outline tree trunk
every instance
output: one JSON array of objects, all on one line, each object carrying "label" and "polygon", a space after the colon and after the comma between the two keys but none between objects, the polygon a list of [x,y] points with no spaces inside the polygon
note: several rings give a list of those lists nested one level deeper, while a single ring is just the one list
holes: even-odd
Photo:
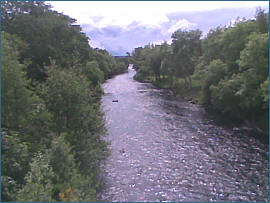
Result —
[{"label": "tree trunk", "polygon": [[188,87],[189,85],[187,81],[186,77],[184,77],[185,85],[185,87]]},{"label": "tree trunk", "polygon": [[192,86],[192,81],[190,76],[188,76],[189,82],[189,87],[191,90]]}]

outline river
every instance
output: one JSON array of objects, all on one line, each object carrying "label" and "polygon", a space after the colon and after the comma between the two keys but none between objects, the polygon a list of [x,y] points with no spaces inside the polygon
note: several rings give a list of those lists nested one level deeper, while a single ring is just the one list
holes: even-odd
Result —
[{"label": "river", "polygon": [[199,105],[190,103],[186,101],[177,99],[166,90],[160,90],[150,84],[140,83],[132,79],[136,72],[130,68],[128,72],[108,80],[103,86],[105,94],[102,99],[102,107],[105,114],[105,120],[108,131],[107,139],[110,143],[111,155],[106,162],[104,176],[104,185],[99,197],[101,201],[179,201],[269,201],[269,161],[268,145],[251,136],[244,132],[217,125]]}]

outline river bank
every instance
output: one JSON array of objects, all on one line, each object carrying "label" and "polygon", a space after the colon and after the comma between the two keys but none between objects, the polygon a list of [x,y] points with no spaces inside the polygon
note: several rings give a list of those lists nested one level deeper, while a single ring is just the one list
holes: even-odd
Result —
[{"label": "river bank", "polygon": [[249,135],[253,135],[263,143],[269,144],[269,128],[268,124],[264,123],[262,125],[261,121],[250,121],[240,115],[226,115],[214,109],[209,105],[203,105],[201,97],[201,89],[200,85],[195,79],[193,82],[193,87],[191,88],[184,87],[183,83],[176,83],[173,85],[169,83],[169,82],[165,80],[157,81],[153,78],[141,79],[136,78],[136,75],[134,75],[134,79],[139,82],[145,83],[149,83],[153,84],[156,88],[166,90],[171,94],[179,101],[184,100],[192,104],[197,104],[204,108],[209,115],[216,123],[218,125],[234,129],[236,131],[246,131]]}]

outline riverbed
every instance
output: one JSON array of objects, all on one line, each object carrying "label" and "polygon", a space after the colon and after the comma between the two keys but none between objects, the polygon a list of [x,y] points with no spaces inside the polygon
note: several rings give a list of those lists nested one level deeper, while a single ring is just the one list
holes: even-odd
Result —
[{"label": "riverbed", "polygon": [[103,176],[103,189],[99,195],[101,201],[153,201],[157,202],[166,201],[269,201],[269,158],[268,145],[242,131],[236,131],[227,127],[219,126],[210,118],[201,106],[177,99],[168,91],[155,88],[152,84],[140,83],[132,79],[136,71],[130,68],[128,72],[117,76],[107,81],[103,86],[105,94],[102,99],[102,106],[105,116],[105,121],[108,132],[107,139],[110,143],[111,156],[107,159]]}]

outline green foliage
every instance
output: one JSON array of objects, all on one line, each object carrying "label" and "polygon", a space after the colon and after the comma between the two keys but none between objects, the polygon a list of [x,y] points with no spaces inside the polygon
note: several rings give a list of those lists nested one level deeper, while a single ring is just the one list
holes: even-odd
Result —
[{"label": "green foliage", "polygon": [[222,38],[222,47],[221,51],[223,56],[223,59],[226,63],[229,69],[230,73],[237,73],[239,68],[237,62],[237,61],[240,57],[240,53],[245,47],[245,46],[249,39],[249,35],[256,31],[255,24],[254,22],[250,21],[246,22],[240,22],[233,27],[230,28],[225,31]]},{"label": "green foliage", "polygon": [[197,63],[198,59],[201,54],[201,40],[200,40],[202,33],[200,30],[184,31],[179,30],[172,34],[172,45],[174,57],[174,60],[176,64],[176,68],[174,72],[178,77],[185,78],[187,77],[189,80],[189,86],[191,89],[192,85],[192,84],[190,76],[194,73],[196,63]]},{"label": "green foliage", "polygon": [[264,106],[268,108],[269,102],[269,78],[268,76],[267,80],[266,80],[260,85],[261,89],[264,102],[266,102],[266,104],[268,105]]},{"label": "green foliage", "polygon": [[[51,147],[47,152],[48,153],[49,163],[51,165],[55,175],[53,182],[54,183],[53,198],[59,201],[96,201],[96,192],[99,186],[97,181],[97,177],[95,177],[95,170],[93,170],[93,167],[97,158],[89,153],[87,155],[91,166],[87,168],[87,175],[83,175],[78,171],[76,166],[76,162],[72,153],[72,149],[65,139],[68,135],[65,134],[58,137],[55,137],[52,142]],[[98,146],[91,145],[92,141],[87,143],[90,144],[91,150],[97,153]],[[81,148],[82,151],[86,150],[90,147],[86,148]],[[83,162],[87,161],[86,158]]]},{"label": "green foliage", "polygon": [[165,42],[163,45],[153,46],[155,45],[148,45],[143,48],[134,49],[136,50],[133,54],[135,59],[135,68],[138,67],[138,72],[135,77],[138,80],[142,81],[146,81],[148,77],[154,76],[156,82],[161,82],[162,67],[163,61],[165,58],[166,53],[167,55],[166,44]]},{"label": "green foliage", "polygon": [[151,74],[149,69],[145,66],[141,67],[138,71],[135,76],[135,79],[139,81],[146,81]]},{"label": "green foliage", "polygon": [[94,86],[96,86],[102,82],[103,82],[104,78],[104,73],[99,69],[99,65],[97,61],[91,61],[87,63],[87,65],[83,67],[82,72],[87,78],[88,80],[92,82]]},{"label": "green foliage", "polygon": [[53,11],[43,2],[1,2],[2,18],[2,39],[1,43],[2,59],[2,139],[2,201],[96,201],[96,195],[99,185],[100,162],[108,156],[107,143],[101,139],[101,135],[105,134],[105,128],[100,108],[101,82],[115,74],[125,71],[127,67],[123,61],[117,60],[104,50],[92,49],[88,43],[88,39],[78,26],[74,25],[75,20]]},{"label": "green foliage", "polygon": [[93,53],[92,60],[97,61],[99,68],[104,74],[104,79],[107,79],[113,76],[114,75],[125,72],[126,71],[128,66],[127,65],[123,66],[123,65],[121,62],[121,60],[117,60],[112,56],[105,50],[99,49],[95,49]]},{"label": "green foliage", "polygon": [[127,71],[127,68],[129,65],[128,61],[123,61],[119,59],[117,60],[116,58],[116,61],[118,69],[118,73],[123,73]]},{"label": "green foliage", "polygon": [[[264,113],[268,111],[267,97],[268,91],[266,87],[269,70],[268,66],[269,62],[269,50],[268,46],[269,40],[269,35],[257,27],[262,27],[258,22],[262,23],[263,19],[266,14],[261,13],[257,15],[256,21],[247,21],[239,22],[232,27],[211,33],[204,41],[203,46],[204,50],[204,54],[201,58],[196,68],[196,77],[202,81],[202,102],[224,114],[229,114],[241,120],[248,120],[255,124],[263,116],[263,120],[267,120],[268,115]],[[209,61],[209,57],[219,58],[219,62],[215,61]],[[265,126],[260,126],[260,128],[265,128]],[[261,21],[257,19],[262,17]],[[217,51],[219,47],[221,51]],[[267,123],[262,121],[261,123]]]},{"label": "green foliage", "polygon": [[70,145],[66,142],[65,137],[65,135],[61,135],[58,137],[54,137],[52,141],[50,149],[47,152],[49,158],[49,162],[56,176],[56,180],[53,181],[57,183],[60,184],[65,184],[69,183],[74,173],[76,168],[75,165],[75,160],[72,153]]},{"label": "green foliage", "polygon": [[42,96],[44,99],[48,110],[52,113],[55,126],[57,134],[59,135],[69,129],[74,131],[78,131],[84,128],[84,127],[88,128],[87,124],[84,122],[87,113],[90,113],[92,107],[87,104],[91,103],[91,98],[90,83],[82,76],[78,76],[74,73],[66,70],[59,70],[56,65],[48,67],[48,74],[49,76],[46,82],[43,86],[42,92]]},{"label": "green foliage", "polygon": [[[92,176],[87,176],[76,174],[75,173],[72,177],[71,182],[71,190],[72,188],[71,194],[76,197],[76,201],[92,202],[96,202],[98,200],[96,199],[97,193],[97,188],[98,188],[95,181],[94,183],[94,181],[96,178]],[[64,199],[63,197],[63,200],[67,200],[69,199]],[[61,198],[61,193],[60,196]]]},{"label": "green foliage", "polygon": [[43,87],[42,97],[44,98],[47,107],[53,116],[53,120],[55,124],[55,129],[58,135],[66,133],[65,138],[71,146],[77,163],[81,172],[87,174],[91,171],[97,171],[99,166],[99,162],[106,157],[106,143],[100,139],[100,134],[104,133],[104,124],[102,118],[102,114],[99,109],[99,105],[95,101],[93,97],[93,90],[91,90],[91,83],[89,83],[85,76],[76,74],[76,73],[64,70],[59,70],[57,67],[53,66],[48,69],[49,76]]},{"label": "green foliage", "polygon": [[127,67],[130,66],[128,65],[132,63],[131,60],[132,59],[130,55],[130,53],[128,53],[129,55],[123,58],[121,57],[115,57],[116,63],[118,64],[120,73],[127,71]]},{"label": "green foliage", "polygon": [[[51,58],[56,61],[56,64],[66,68],[73,68],[75,65],[80,64],[85,65],[90,58],[90,47],[88,43],[88,38],[81,31],[81,27],[72,25],[76,21],[67,16],[54,12],[49,9],[44,9],[39,4],[31,3],[32,9],[39,12],[19,13],[5,26],[5,30],[10,33],[17,35],[29,44],[29,46],[25,51],[21,57],[23,59],[30,59],[32,63],[27,66],[27,74],[29,78],[39,81],[44,81],[47,76],[44,70],[44,65],[51,65],[50,57]],[[40,43],[45,42],[47,43]]]},{"label": "green foliage", "polygon": [[16,197],[16,193],[18,189],[18,186],[15,180],[8,176],[1,175],[1,200],[4,202],[11,201],[15,199]]},{"label": "green foliage", "polygon": [[[174,87],[174,77],[184,78],[186,84],[187,78],[189,86],[191,89],[192,85],[191,76],[195,70],[195,66],[201,53],[201,42],[200,38],[202,33],[200,30],[186,31],[179,30],[172,35],[173,42],[170,47],[166,42],[160,45],[146,45],[143,49],[142,47],[136,48],[133,54],[133,60],[135,68],[139,70],[135,78],[141,81],[147,80],[145,79],[150,76],[155,76],[155,83],[158,84],[162,83],[161,78],[167,78]],[[141,71],[138,69],[142,69]]]},{"label": "green foliage", "polygon": [[207,37],[206,38],[202,40],[203,59],[206,63],[209,63],[214,60],[221,59],[219,60],[224,60],[223,54],[221,50],[222,50],[223,45],[222,41],[224,32],[225,32],[226,28],[220,27],[216,27],[218,28],[212,29],[207,33]]},{"label": "green foliage", "polygon": [[2,165],[2,175],[11,177],[19,183],[21,184],[24,182],[22,178],[26,173],[29,168],[28,165],[30,155],[29,154],[28,150],[27,143],[25,143],[20,140],[20,136],[18,133],[4,129],[2,129],[1,139],[2,145],[2,151],[1,155]]},{"label": "green foliage", "polygon": [[249,70],[256,74],[257,79],[259,83],[266,79],[268,75],[269,71],[268,64],[269,66],[269,34],[267,33],[265,34],[254,34],[250,35],[248,43],[247,43],[245,48],[241,52],[240,61],[239,59],[240,71],[244,71]]},{"label": "green foliage", "polygon": [[225,77],[227,72],[227,68],[225,64],[220,60],[214,60],[208,65],[204,71],[204,73],[202,76],[203,80],[201,81],[202,85],[203,95],[202,102],[205,104],[211,104],[211,94],[210,87],[213,85],[217,85],[219,81]]},{"label": "green foliage", "polygon": [[158,81],[162,80],[161,79],[160,76],[161,78],[161,67],[162,59],[162,55],[160,47],[154,47],[150,54],[149,53],[148,60],[149,66],[153,72],[155,76],[155,80]]},{"label": "green foliage", "polygon": [[5,30],[6,28],[11,22],[18,14],[30,14],[30,13],[36,16],[41,13],[50,9],[50,6],[45,4],[45,2],[37,1],[32,1],[28,2],[22,1],[1,1],[1,26],[2,30]]},{"label": "green foliage", "polygon": [[33,103],[35,102],[33,97],[31,97],[31,91],[27,88],[28,82],[25,77],[23,69],[26,65],[19,63],[18,58],[19,54],[15,45],[17,38],[5,32],[2,32],[1,49],[2,55],[1,64],[2,70],[1,75],[2,95],[1,93],[2,105],[2,125],[9,128],[18,129],[18,127],[23,126],[25,118],[31,110]]},{"label": "green foliage", "polygon": [[237,104],[239,104],[239,97],[236,93],[240,86],[241,85],[239,79],[235,75],[232,79],[228,80],[222,80],[216,85],[212,85],[210,86],[211,96],[211,103],[215,109],[216,109],[225,114],[229,114],[230,115],[240,113],[239,111],[241,110]]},{"label": "green foliage", "polygon": [[88,202],[95,202],[97,201],[96,196],[96,190],[94,189],[92,184],[93,184],[92,178],[88,176],[83,176],[77,173],[74,173],[71,180],[71,185],[70,185],[66,188],[61,190],[59,194],[59,201],[64,202],[77,202],[81,201]]},{"label": "green foliage", "polygon": [[16,131],[21,132],[21,140],[34,144],[30,148],[31,151],[38,149],[44,144],[48,146],[50,141],[49,134],[49,127],[50,115],[45,108],[42,100],[36,96],[34,92],[30,90],[30,86],[24,71],[25,65],[18,62],[18,58],[19,54],[16,41],[22,44],[19,39],[5,32],[2,32],[2,39],[1,43],[2,55],[2,75],[1,73],[2,92],[1,96],[2,100],[2,126]]},{"label": "green foliage", "polygon": [[24,184],[24,179],[23,179],[25,175],[29,169],[29,161],[30,155],[28,150],[27,143],[21,141],[18,133],[11,131],[2,128],[1,135],[1,142],[2,146],[1,151],[1,158],[2,162],[1,164],[2,168],[1,173],[2,171],[2,201],[10,201],[14,199],[16,191],[18,190],[19,184]]},{"label": "green foliage", "polygon": [[30,170],[27,174],[25,178],[26,183],[21,190],[18,191],[17,197],[17,201],[30,201],[34,202],[47,201],[53,201],[52,196],[53,189],[52,178],[53,180],[55,175],[54,173],[51,166],[49,164],[48,158],[44,155],[41,153],[37,153],[39,154],[36,154],[33,160],[30,164],[31,169]]},{"label": "green foliage", "polygon": [[259,33],[268,33],[269,31],[269,13],[265,13],[265,11],[259,7],[258,9],[257,7],[256,13],[257,29]]},{"label": "green foliage", "polygon": [[[236,22],[228,27],[218,27],[209,31],[206,37],[201,39],[202,32],[198,30],[185,31],[179,30],[172,34],[172,45],[165,44],[159,45],[148,45],[144,47],[139,47],[134,50],[132,54],[132,60],[137,71],[135,78],[140,81],[149,81],[158,86],[164,86],[172,88],[175,93],[194,92],[197,87],[193,87],[191,77],[200,83],[201,89],[200,93],[201,97],[200,102],[207,106],[207,109],[213,109],[222,114],[237,118],[239,120],[247,120],[265,130],[268,125],[268,101],[269,103],[268,89],[269,79],[267,79],[269,72],[269,35],[268,31],[269,23],[268,14],[258,7],[256,14],[256,20],[247,20],[238,18]],[[150,80],[156,76],[156,80]],[[164,81],[157,82],[159,79]]]},{"label": "green foliage", "polygon": [[[56,201],[79,201],[79,193],[85,192],[80,187],[76,187],[76,181],[81,181],[82,177],[78,172],[78,171],[71,147],[64,138],[68,135],[63,134],[58,137],[54,137],[52,141],[50,149],[47,152],[50,166],[51,165],[55,175],[54,179],[52,181],[54,185],[52,196]],[[89,187],[87,188],[90,192],[92,190],[94,184],[90,185],[86,185]],[[88,175],[82,179],[85,180],[89,180]],[[74,193],[74,188],[77,188],[77,194]]]}]

